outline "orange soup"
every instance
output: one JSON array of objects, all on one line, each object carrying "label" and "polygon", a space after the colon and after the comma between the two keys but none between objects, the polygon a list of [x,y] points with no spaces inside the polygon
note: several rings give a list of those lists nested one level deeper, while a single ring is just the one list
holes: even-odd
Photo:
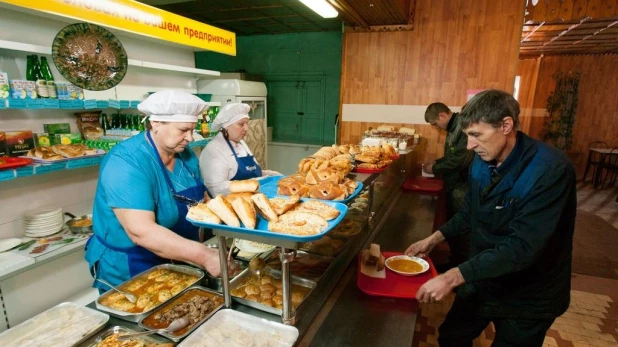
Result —
[{"label": "orange soup", "polygon": [[390,261],[389,260],[388,265],[393,269],[400,272],[411,273],[415,273],[423,271],[423,266],[417,262],[412,260],[406,259],[394,259]]}]

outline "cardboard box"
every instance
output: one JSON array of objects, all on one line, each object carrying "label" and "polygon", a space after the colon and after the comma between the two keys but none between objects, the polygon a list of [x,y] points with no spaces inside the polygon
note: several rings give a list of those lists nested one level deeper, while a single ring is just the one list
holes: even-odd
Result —
[{"label": "cardboard box", "polygon": [[4,156],[7,155],[6,136],[5,132],[0,132],[0,156]]},{"label": "cardboard box", "polygon": [[50,124],[43,124],[44,133],[45,132],[52,136],[56,134],[67,134],[71,133],[70,124],[68,123],[54,123]]},{"label": "cardboard box", "polygon": [[82,138],[81,133],[72,133],[68,134],[55,134],[54,137],[53,144],[66,144],[64,145],[81,143],[82,142]]},{"label": "cardboard box", "polygon": [[8,77],[8,76],[5,72],[1,71],[0,72],[0,99],[8,99],[10,95],[10,83]]},{"label": "cardboard box", "polygon": [[9,156],[13,156],[13,157],[26,155],[31,149],[35,148],[33,134],[31,130],[21,130],[17,131],[5,131],[6,137],[7,151]]},{"label": "cardboard box", "polygon": [[70,83],[64,82],[56,82],[55,85],[58,99],[63,100],[68,100],[77,99],[84,100],[84,93],[83,89]]},{"label": "cardboard box", "polygon": [[10,80],[11,98],[16,99],[35,99],[39,97],[36,91],[36,85],[34,81],[18,80]]},{"label": "cardboard box", "polygon": [[48,133],[36,133],[35,136],[35,144],[37,147],[46,146],[50,146],[51,144],[51,139]]}]

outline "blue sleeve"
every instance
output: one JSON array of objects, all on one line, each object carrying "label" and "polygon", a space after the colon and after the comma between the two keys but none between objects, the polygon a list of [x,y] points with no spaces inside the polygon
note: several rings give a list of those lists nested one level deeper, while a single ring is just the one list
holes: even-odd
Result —
[{"label": "blue sleeve", "polygon": [[107,154],[112,156],[107,161],[100,175],[101,184],[105,193],[107,204],[110,208],[134,209],[141,210],[154,211],[155,207],[154,195],[155,197],[153,178],[148,176],[135,160],[129,156],[117,154]]}]

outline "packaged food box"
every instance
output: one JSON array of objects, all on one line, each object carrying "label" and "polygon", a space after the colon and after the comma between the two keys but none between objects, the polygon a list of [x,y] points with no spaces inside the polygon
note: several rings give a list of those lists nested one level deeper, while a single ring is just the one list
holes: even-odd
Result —
[{"label": "packaged food box", "polygon": [[31,130],[20,130],[16,131],[5,131],[6,139],[6,143],[8,155],[13,157],[25,155],[29,151],[35,147],[33,134]]},{"label": "packaged food box", "polygon": [[9,98],[10,94],[10,88],[8,76],[5,72],[1,71],[0,72],[0,99],[5,99]]},{"label": "packaged food box", "polygon": [[20,80],[10,80],[11,98],[16,99],[35,99],[39,97],[36,91],[36,85],[34,81]]},{"label": "packaged food box", "polygon": [[78,99],[83,100],[84,98],[84,93],[83,89],[79,87],[72,84],[68,84],[67,89],[67,90],[68,99]]},{"label": "packaged food box", "polygon": [[5,132],[0,132],[0,156],[5,156],[7,153],[6,136]]},{"label": "packaged food box", "polygon": [[57,98],[61,100],[66,100],[70,99],[68,93],[68,85],[71,83],[65,82],[55,82],[57,94]]},{"label": "packaged food box", "polygon": [[64,145],[81,143],[82,142],[82,138],[81,133],[71,133],[67,134],[55,134],[54,137],[53,144],[64,144]]},{"label": "packaged food box", "polygon": [[43,128],[45,133],[47,133],[53,137],[53,135],[58,134],[66,134],[71,133],[70,124],[68,123],[55,123],[51,124],[43,124]]},{"label": "packaged food box", "polygon": [[51,141],[50,137],[48,133],[36,133],[35,136],[35,145],[38,147],[45,146],[49,146],[51,145]]}]

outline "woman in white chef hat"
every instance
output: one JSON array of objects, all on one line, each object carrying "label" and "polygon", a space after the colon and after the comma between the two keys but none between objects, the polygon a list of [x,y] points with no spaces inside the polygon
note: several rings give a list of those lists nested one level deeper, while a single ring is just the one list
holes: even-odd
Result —
[{"label": "woman in white chef hat", "polygon": [[262,170],[243,139],[247,135],[249,118],[250,106],[243,103],[232,103],[224,106],[214,120],[211,130],[220,132],[204,149],[200,156],[200,168],[207,187],[213,197],[219,194],[225,195],[229,193],[230,180],[242,180],[266,176],[280,175],[277,171]]},{"label": "woman in white chef hat", "polygon": [[[197,97],[181,91],[165,90],[153,94],[138,105],[138,109],[149,117],[148,130],[119,143],[102,160],[93,209],[93,222],[94,234],[87,243],[85,257],[89,264],[94,277],[117,285],[154,266],[174,260],[178,260],[202,265],[212,275],[217,277],[220,273],[218,253],[199,242],[199,229],[186,221],[187,203],[203,200],[208,195],[200,174],[198,159],[192,150],[187,147],[192,138],[198,115],[207,110],[207,104]],[[102,291],[110,288],[96,281],[94,285]]]}]

